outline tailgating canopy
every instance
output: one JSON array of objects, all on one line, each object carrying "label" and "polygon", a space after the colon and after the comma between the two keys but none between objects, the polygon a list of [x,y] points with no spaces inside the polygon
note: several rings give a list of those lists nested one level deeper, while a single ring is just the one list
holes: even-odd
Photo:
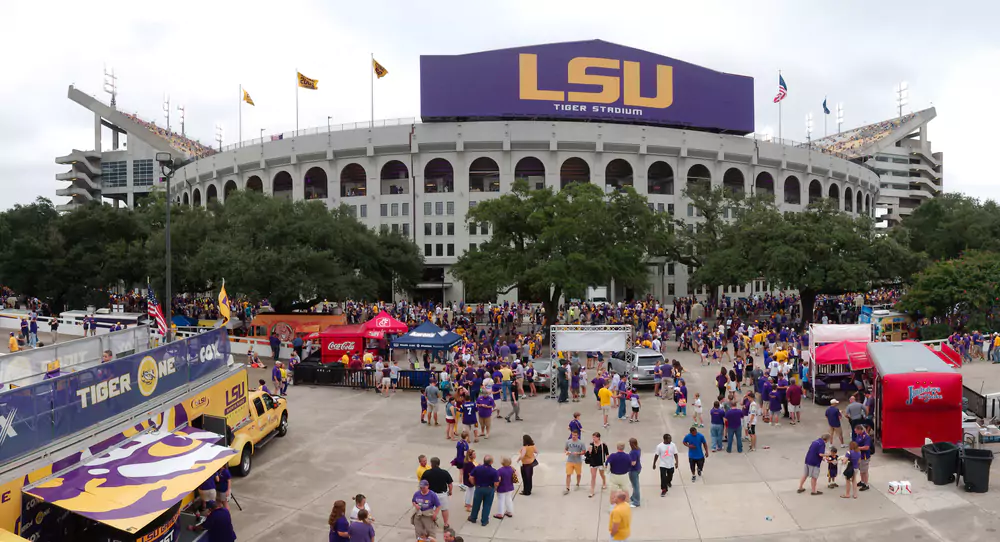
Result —
[{"label": "tailgating canopy", "polygon": [[454,332],[444,330],[430,321],[426,321],[408,333],[397,338],[392,341],[393,348],[398,348],[432,350],[442,350],[451,348],[461,342],[462,337]]},{"label": "tailgating canopy", "polygon": [[385,334],[402,334],[408,332],[408,326],[404,323],[392,317],[382,309],[374,318],[363,324],[364,335],[369,338],[380,339],[384,338]]},{"label": "tailgating canopy", "polygon": [[220,469],[236,452],[229,448],[212,444],[222,438],[219,434],[187,427],[172,433],[164,431],[144,433],[115,448],[88,458],[68,472],[24,489],[27,494],[98,522],[129,533],[139,532],[148,524],[172,507]]},{"label": "tailgating canopy", "polygon": [[815,352],[815,363],[819,365],[838,364],[850,364],[852,370],[863,370],[872,367],[871,362],[868,356],[866,348],[867,342],[843,341],[834,343],[824,344],[816,347]]}]

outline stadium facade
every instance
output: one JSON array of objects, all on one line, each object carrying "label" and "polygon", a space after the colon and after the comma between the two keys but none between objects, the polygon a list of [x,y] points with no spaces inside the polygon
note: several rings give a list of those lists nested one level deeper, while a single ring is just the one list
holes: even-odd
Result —
[{"label": "stadium facade", "polygon": [[[466,210],[509,192],[515,179],[525,179],[532,188],[560,189],[572,182],[592,182],[609,191],[628,185],[647,197],[651,209],[693,222],[700,220],[682,191],[691,183],[707,183],[750,194],[770,194],[784,212],[803,211],[811,201],[829,197],[843,212],[875,216],[876,203],[890,197],[911,198],[913,194],[887,196],[875,166],[837,148],[837,139],[824,146],[785,144],[753,138],[753,79],[722,73],[654,54],[601,41],[541,45],[453,56],[421,57],[421,118],[316,128],[270,136],[214,150],[107,105],[71,87],[69,97],[94,112],[95,149],[102,149],[102,128],[111,128],[112,151],[74,151],[56,162],[71,164],[71,171],[57,177],[71,184],[57,193],[72,198],[63,210],[93,199],[107,198],[129,205],[158,187],[147,173],[156,151],[167,151],[188,161],[174,176],[172,198],[182,205],[222,204],[235,190],[253,190],[292,200],[320,200],[330,207],[347,205],[366,226],[397,231],[415,241],[425,258],[425,279],[420,285],[421,298],[465,299],[463,286],[449,272],[459,255],[490,238],[487,226],[465,223]],[[688,286],[688,268],[668,262],[649,262],[650,293],[661,299],[702,293]],[[875,145],[872,164],[896,164],[878,158],[913,151],[940,167],[940,156],[931,154],[923,136],[920,145]],[[933,110],[900,125],[925,136]],[[768,290],[768,285],[759,282],[726,288],[734,297]],[[608,296],[613,300],[637,294],[611,283]],[[119,145],[120,134],[128,134],[128,146]]]}]

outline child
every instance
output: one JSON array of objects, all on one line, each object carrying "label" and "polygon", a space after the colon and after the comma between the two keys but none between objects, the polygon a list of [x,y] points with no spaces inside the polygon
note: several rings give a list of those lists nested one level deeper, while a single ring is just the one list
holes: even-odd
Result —
[{"label": "child", "polygon": [[280,367],[281,383],[281,389],[279,394],[283,396],[287,395],[287,388],[289,379],[287,370],[284,366]]},{"label": "child", "polygon": [[427,400],[425,390],[421,389],[420,395],[421,409],[420,421],[422,424],[429,423],[425,419],[427,412]]},{"label": "child", "polygon": [[[464,466],[465,457],[467,452],[471,449],[471,445],[469,441],[469,434],[467,431],[463,431],[460,436],[460,440],[456,444],[456,457],[451,461],[451,465],[457,468],[461,472]],[[459,482],[459,489],[464,491],[468,489],[463,480]]]},{"label": "child", "polygon": [[579,402],[580,392],[580,383],[581,379],[580,374],[580,367],[573,368],[571,379],[570,386],[572,394],[572,402]]},{"label": "child", "polygon": [[635,388],[630,393],[629,397],[631,409],[631,414],[629,420],[630,423],[638,423],[639,421],[638,417],[641,404],[640,401],[638,392]]},{"label": "child", "polygon": [[585,367],[580,367],[580,397],[585,397],[587,389],[585,384],[588,382],[588,378],[587,371]]},{"label": "child", "polygon": [[446,440],[453,440],[456,435],[455,404],[454,399],[451,395],[446,395],[445,413],[446,423]]},{"label": "child", "polygon": [[268,394],[271,394],[270,390],[267,388],[266,383],[264,379],[259,379],[259,390],[260,390]]},{"label": "child", "polygon": [[703,411],[702,402],[700,398],[700,393],[696,391],[694,398],[694,404],[693,402],[694,410],[694,423],[698,423],[699,427],[704,428],[703,419]]},{"label": "child", "polygon": [[831,449],[825,460],[828,464],[828,488],[832,489],[838,487],[836,480],[838,472],[838,452],[836,447],[831,447]]},{"label": "child", "polygon": [[679,388],[675,388],[675,392],[679,397],[677,404],[677,408],[675,416],[680,417],[686,417],[686,407],[687,403],[685,398],[680,393]]}]

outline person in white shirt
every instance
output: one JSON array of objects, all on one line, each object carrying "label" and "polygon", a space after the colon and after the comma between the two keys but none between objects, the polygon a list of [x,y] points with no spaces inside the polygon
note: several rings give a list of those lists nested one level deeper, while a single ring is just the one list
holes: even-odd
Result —
[{"label": "person in white shirt", "polygon": [[750,440],[749,451],[756,451],[756,425],[760,415],[760,408],[757,402],[761,401],[760,394],[756,393],[756,401],[751,401],[749,406],[748,417],[746,424],[746,429]]},{"label": "person in white shirt", "polygon": [[664,434],[662,443],[658,444],[655,450],[653,466],[655,468],[659,465],[661,492],[661,497],[665,496],[672,484],[672,480],[677,463],[678,449],[674,443],[670,434]]},{"label": "person in white shirt", "polygon": [[659,338],[655,338],[652,342],[652,349],[656,351],[661,351],[661,342]]},{"label": "person in white shirt", "polygon": [[616,396],[618,392],[619,386],[621,379],[620,375],[616,371],[613,375],[611,383],[610,390],[613,394],[612,403],[612,407],[616,408],[618,404],[618,400]]},{"label": "person in white shirt", "polygon": [[781,369],[782,365],[781,363],[774,359],[773,358],[768,366],[769,370],[769,375],[772,379],[777,377]]},{"label": "person in white shirt", "polygon": [[373,523],[374,519],[371,515],[371,510],[366,500],[365,494],[358,494],[355,498],[355,504],[352,508],[350,518],[353,522],[358,520],[358,513],[363,509],[369,512],[367,522]]},{"label": "person in white shirt", "polygon": [[385,367],[383,362],[380,358],[374,365],[374,374],[376,375],[375,382],[376,383],[375,388],[377,392],[381,387],[380,383],[381,379],[382,371]]}]

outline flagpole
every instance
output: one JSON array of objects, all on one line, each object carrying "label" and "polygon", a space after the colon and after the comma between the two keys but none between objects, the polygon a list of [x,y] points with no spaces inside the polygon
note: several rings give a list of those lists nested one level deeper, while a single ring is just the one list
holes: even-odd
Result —
[{"label": "flagpole", "polygon": [[[778,101],[779,109],[779,143],[783,144],[782,133],[782,128],[781,111],[783,99]],[[779,68],[779,82],[781,79],[781,71]]]},{"label": "flagpole", "polygon": [[298,92],[299,84],[299,73],[296,67],[296,137],[299,127],[299,90]]},{"label": "flagpole", "polygon": [[242,111],[243,95],[242,84],[240,84],[239,95],[239,146],[242,147]]},{"label": "flagpole", "polygon": [[827,100],[827,98],[825,95],[823,104],[824,110],[824,138],[827,137],[827,126],[828,108],[826,104]]},{"label": "flagpole", "polygon": [[371,104],[371,121],[370,128],[374,129],[374,95],[373,91],[374,85],[374,64],[373,53],[371,53],[371,61],[369,67],[370,74]]}]

